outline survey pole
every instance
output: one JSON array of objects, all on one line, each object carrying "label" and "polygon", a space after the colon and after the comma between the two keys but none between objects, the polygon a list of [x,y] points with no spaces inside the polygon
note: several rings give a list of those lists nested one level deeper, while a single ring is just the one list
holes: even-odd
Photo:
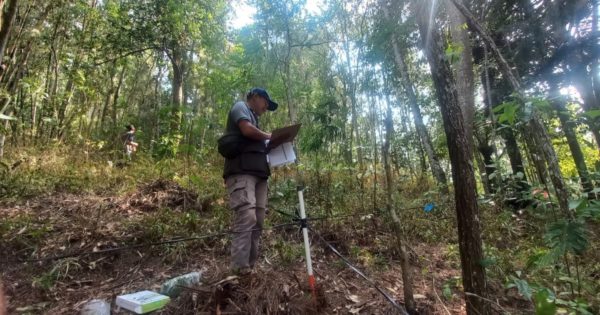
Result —
[{"label": "survey pole", "polygon": [[308,228],[307,224],[305,206],[304,202],[303,193],[304,187],[300,185],[297,188],[299,203],[300,220],[301,224],[304,243],[306,262],[308,277],[309,286],[316,303],[316,282],[313,271],[310,247],[310,241],[308,235]]}]

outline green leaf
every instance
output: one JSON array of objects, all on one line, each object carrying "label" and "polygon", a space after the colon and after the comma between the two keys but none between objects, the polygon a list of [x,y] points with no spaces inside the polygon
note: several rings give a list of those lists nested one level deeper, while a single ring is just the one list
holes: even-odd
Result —
[{"label": "green leaf", "polygon": [[536,293],[535,298],[535,307],[536,315],[552,315],[556,314],[557,308],[554,302],[549,299],[550,295],[547,290],[541,290]]},{"label": "green leaf", "polygon": [[594,110],[586,111],[583,115],[591,119],[594,119],[600,117],[600,109],[598,109]]},{"label": "green leaf", "polygon": [[502,124],[503,123],[507,123],[510,125],[514,125],[517,119],[517,113],[520,107],[520,105],[514,102],[505,102],[495,107],[493,111],[500,115],[498,115],[498,122]]},{"label": "green leaf", "polygon": [[445,299],[450,300],[452,297],[452,291],[449,284],[445,283],[443,287],[442,293]]},{"label": "green leaf", "polygon": [[587,207],[579,209],[578,209],[577,213],[577,217],[587,219],[587,218],[596,219],[596,220],[600,219],[600,206],[596,205],[592,205]]},{"label": "green leaf", "polygon": [[485,268],[489,267],[490,266],[495,265],[497,263],[497,259],[493,257],[489,257],[481,260],[480,264]]},{"label": "green leaf", "polygon": [[566,253],[571,252],[578,255],[583,253],[586,249],[588,245],[588,241],[584,224],[581,220],[569,221],[563,219],[551,224],[544,236],[545,243],[552,249],[550,255],[556,258],[560,257]]},{"label": "green leaf", "polygon": [[446,56],[452,65],[453,64],[460,60],[462,52],[464,48],[461,44],[454,43],[450,42],[452,43],[449,43],[445,51]]},{"label": "green leaf", "polygon": [[572,210],[579,208],[582,204],[582,203],[585,204],[584,201],[587,201],[583,198],[580,199],[570,200],[569,201],[569,209]]},{"label": "green leaf", "polygon": [[515,287],[517,288],[519,293],[528,300],[531,300],[532,296],[532,290],[527,281],[513,276],[511,276],[513,283],[508,286],[509,288],[511,287]]},{"label": "green leaf", "polygon": [[539,268],[544,267],[552,263],[552,261],[548,261],[546,258],[548,254],[548,250],[542,250],[538,252],[537,252],[529,257],[526,264],[527,268]]}]

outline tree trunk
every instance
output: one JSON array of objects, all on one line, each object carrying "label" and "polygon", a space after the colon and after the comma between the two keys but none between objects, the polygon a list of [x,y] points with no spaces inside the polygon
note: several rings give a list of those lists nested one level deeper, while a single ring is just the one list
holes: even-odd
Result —
[{"label": "tree trunk", "polygon": [[467,30],[463,27],[466,22],[464,16],[456,9],[455,5],[447,1],[447,7],[450,20],[450,30],[453,42],[459,44],[462,49],[460,55],[460,59],[454,68],[454,72],[456,79],[456,83],[458,99],[460,104],[465,123],[465,134],[467,138],[471,143],[471,149],[473,146],[473,126],[475,105],[474,104],[474,83],[473,64],[472,49],[471,44]]},{"label": "tree trunk", "polygon": [[495,181],[494,174],[496,171],[495,162],[493,158],[494,147],[486,143],[482,143],[478,145],[478,150],[482,159],[481,162],[483,167],[482,180],[484,186],[487,193],[495,193],[498,185],[496,185],[497,182]]},{"label": "tree trunk", "polygon": [[108,89],[106,92],[104,103],[101,114],[100,121],[99,121],[101,130],[104,130],[106,121],[106,117],[107,117],[110,105],[110,101],[112,96],[114,92],[114,79],[116,72],[116,63],[114,60],[109,67],[109,84]]},{"label": "tree trunk", "polygon": [[113,126],[113,134],[117,135],[118,131],[118,101],[120,93],[120,91],[122,87],[126,70],[126,66],[124,65],[123,65],[119,76],[119,80],[112,96],[113,100],[112,101],[113,106],[112,107],[111,115]]},{"label": "tree trunk", "polygon": [[388,212],[392,217],[394,222],[395,238],[397,242],[397,247],[400,253],[405,308],[409,314],[416,314],[416,306],[413,294],[413,280],[411,266],[403,242],[403,233],[401,233],[401,222],[397,215],[393,202],[394,186],[393,178],[390,163],[390,145],[392,137],[394,133],[391,106],[388,100],[385,121],[385,142],[383,148],[383,158],[386,180],[386,208]]},{"label": "tree trunk", "polygon": [[284,4],[283,6],[285,10],[284,14],[285,18],[284,22],[285,24],[285,32],[286,54],[284,58],[283,64],[284,68],[284,83],[286,95],[286,100],[288,107],[288,112],[290,123],[295,123],[297,120],[297,109],[293,100],[291,73],[292,45],[291,31],[290,24],[290,14],[287,10],[287,5]]},{"label": "tree trunk", "polygon": [[429,20],[432,7],[432,0],[414,2],[420,10],[417,15],[421,38],[431,70],[432,77],[442,115],[445,132],[447,137],[455,194],[455,204],[457,216],[459,243],[464,290],[467,294],[465,298],[466,302],[467,314],[471,315],[480,314],[490,314],[490,307],[486,300],[487,296],[487,288],[485,270],[481,263],[484,257],[483,253],[475,177],[469,147],[470,143],[466,137],[463,117],[456,92],[455,84],[448,60],[446,59],[444,42],[439,31],[436,27],[429,29]]},{"label": "tree trunk", "polygon": [[183,96],[184,73],[183,54],[181,47],[174,47],[170,56],[173,77],[172,84],[172,98],[171,127],[171,131],[174,135],[179,132],[182,118]]},{"label": "tree trunk", "polygon": [[[408,71],[408,68],[402,55],[400,49],[397,39],[394,34],[391,34],[391,42],[393,50],[394,60],[401,76],[403,87],[409,102],[415,126],[422,145],[427,155],[432,173],[443,193],[448,195],[449,193],[446,176],[440,164],[438,157],[434,150],[427,128],[424,123],[418,103],[416,94],[413,83]],[[389,8],[383,3],[381,7],[387,21],[391,21],[390,17]]]},{"label": "tree trunk", "polygon": [[[0,132],[0,158],[1,160],[4,156],[6,139],[6,132],[7,134],[10,126],[9,121],[10,120],[0,120],[0,121],[3,125],[3,130],[1,134]],[[10,116],[11,114],[9,111],[8,115]]]},{"label": "tree trunk", "polygon": [[[600,110],[598,102],[598,98],[595,94],[593,84],[592,85],[593,78],[597,76],[597,73],[589,75],[583,75],[588,71],[583,67],[579,67],[580,69],[577,74],[573,76],[573,80],[576,88],[580,94],[583,100],[583,110],[587,112]],[[599,151],[600,149],[600,129],[599,127],[600,123],[597,117],[591,117],[586,119],[587,124],[589,127],[596,141],[596,145]]]},{"label": "tree trunk", "polygon": [[[0,31],[0,74],[4,71],[3,63],[3,59],[7,43],[8,43],[10,36],[11,29],[15,19],[18,5],[18,0],[9,0],[8,7],[7,11],[0,11],[2,14],[2,21]],[[2,6],[4,5],[2,2]]]},{"label": "tree trunk", "polygon": [[565,107],[564,101],[560,98],[558,99],[553,99],[551,103],[553,107],[557,112],[561,125],[564,134],[571,152],[580,180],[583,190],[587,193],[589,198],[595,199],[595,195],[592,191],[594,188],[589,176],[584,156],[578,141],[574,128],[574,122],[570,120],[570,115],[568,111]]},{"label": "tree trunk", "polygon": [[[534,109],[531,114],[523,131],[529,141],[531,141],[530,147],[532,148],[537,145],[538,149],[542,154],[544,159],[547,164],[547,168],[554,187],[561,211],[569,217],[572,216],[568,206],[568,194],[565,183],[560,170],[556,153],[552,145],[551,140],[544,125]],[[523,107],[527,106],[521,88],[520,81],[513,71],[495,43],[487,31],[464,5],[461,0],[451,0],[466,19],[468,26],[480,36],[488,47],[491,49],[499,65],[503,75],[510,84],[514,91],[517,95],[516,99]]]},{"label": "tree trunk", "polygon": [[[352,66],[349,42],[347,37],[348,31],[348,13],[343,8],[342,27],[343,47],[345,55],[345,64],[347,73],[346,78],[347,83],[345,85],[347,89],[346,93],[349,97],[351,113],[352,116],[351,121],[351,143],[355,143],[357,147],[357,158],[362,168],[363,162],[363,157],[359,132],[358,127],[356,104],[356,85],[354,72]],[[354,150],[350,145],[350,151]]]}]

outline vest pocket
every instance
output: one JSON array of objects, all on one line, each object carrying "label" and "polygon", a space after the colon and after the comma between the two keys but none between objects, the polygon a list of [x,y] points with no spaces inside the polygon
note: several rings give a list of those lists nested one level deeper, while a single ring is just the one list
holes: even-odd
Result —
[{"label": "vest pocket", "polygon": [[244,152],[241,157],[241,166],[242,170],[250,172],[257,172],[267,174],[269,173],[268,162],[267,164],[266,154],[262,152]]}]

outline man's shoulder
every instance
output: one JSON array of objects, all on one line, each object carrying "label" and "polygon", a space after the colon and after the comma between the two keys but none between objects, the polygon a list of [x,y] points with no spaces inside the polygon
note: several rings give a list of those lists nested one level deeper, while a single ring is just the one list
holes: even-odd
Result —
[{"label": "man's shoulder", "polygon": [[244,101],[236,101],[231,110],[234,111],[246,111],[249,109]]},{"label": "man's shoulder", "polygon": [[239,101],[235,103],[230,112],[236,119],[235,118],[236,122],[239,118],[245,118],[250,119],[251,115],[252,115],[250,110],[246,104],[246,103],[242,101]]}]

